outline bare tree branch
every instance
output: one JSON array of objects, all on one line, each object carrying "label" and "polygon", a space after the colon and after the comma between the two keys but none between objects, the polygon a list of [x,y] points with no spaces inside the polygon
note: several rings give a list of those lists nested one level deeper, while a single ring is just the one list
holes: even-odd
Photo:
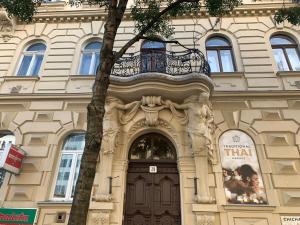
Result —
[{"label": "bare tree branch", "polygon": [[168,12],[174,8],[178,6],[183,3],[195,3],[200,1],[198,0],[177,0],[161,11],[157,16],[153,18],[151,22],[146,26],[134,37],[130,40],[116,53],[114,58],[114,62],[120,58],[128,49],[128,48],[141,39],[143,39],[144,36],[147,31],[163,16]]},{"label": "bare tree branch", "polygon": [[164,43],[171,43],[176,44],[188,50],[191,49],[182,44],[178,41],[177,40],[173,40],[167,41],[168,40],[163,40],[157,37],[151,37],[143,36],[139,39],[142,39],[152,41]]}]

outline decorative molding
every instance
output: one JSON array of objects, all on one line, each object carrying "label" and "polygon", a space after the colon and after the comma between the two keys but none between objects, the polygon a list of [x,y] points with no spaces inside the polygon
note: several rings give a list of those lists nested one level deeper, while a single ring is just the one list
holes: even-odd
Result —
[{"label": "decorative molding", "polygon": [[112,195],[108,194],[96,194],[96,195],[92,197],[92,201],[93,200],[97,202],[111,202],[113,198],[112,199]]},{"label": "decorative molding", "polygon": [[9,17],[6,11],[0,9],[0,34],[4,41],[5,42],[9,41],[10,37],[11,38],[14,31],[15,25],[15,21],[14,19]]},{"label": "decorative molding", "polygon": [[208,204],[215,203],[215,198],[214,198],[211,196],[205,196],[199,195],[195,195],[195,199],[194,199],[196,203],[203,204]]},{"label": "decorative molding", "polygon": [[[33,19],[34,22],[47,22],[45,23],[54,22],[88,22],[97,20],[102,21],[106,20],[107,15],[104,8],[100,9],[97,7],[89,7],[88,5],[84,5],[79,8],[65,7],[64,4],[59,5],[50,3],[52,4],[45,4],[40,7],[37,14]],[[229,14],[233,17],[240,16],[254,17],[252,16],[269,16],[274,15],[276,11],[282,7],[282,4],[270,3],[264,4],[246,4],[236,9]],[[181,15],[175,19],[184,19],[191,18],[194,16],[198,16],[190,13]],[[124,16],[124,20],[132,20],[132,16],[130,10],[126,10]],[[197,15],[204,18],[210,17],[209,16],[208,12],[205,10],[201,10]],[[296,5],[295,3],[286,3],[284,7],[292,7]]]},{"label": "decorative molding", "polygon": [[197,215],[196,213],[196,221],[197,223],[195,224],[200,225],[215,225],[215,216],[213,215],[205,215],[201,214]]}]

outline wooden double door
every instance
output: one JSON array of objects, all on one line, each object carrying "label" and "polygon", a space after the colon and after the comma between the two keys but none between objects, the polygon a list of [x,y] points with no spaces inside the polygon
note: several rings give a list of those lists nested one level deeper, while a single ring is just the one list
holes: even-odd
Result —
[{"label": "wooden double door", "polygon": [[124,225],[181,225],[180,200],[180,193],[179,176],[176,161],[169,162],[155,161],[130,161],[129,164],[127,179],[127,186],[125,200],[125,208]]}]

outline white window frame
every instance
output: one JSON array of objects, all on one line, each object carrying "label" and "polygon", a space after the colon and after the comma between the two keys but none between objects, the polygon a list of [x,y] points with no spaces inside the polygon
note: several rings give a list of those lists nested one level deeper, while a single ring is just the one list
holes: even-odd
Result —
[{"label": "white window frame", "polygon": [[[38,76],[41,68],[42,67],[42,63],[41,65],[38,74],[32,74],[33,71],[35,67],[33,66],[35,65],[37,61],[36,59],[38,55],[42,55],[43,57],[42,62],[43,64],[45,53],[46,50],[42,51],[27,51],[27,49],[34,45],[39,43],[35,43],[28,46],[27,46],[26,50],[24,50],[22,54],[22,57],[20,61],[18,66],[18,70],[16,71],[16,75],[19,76]],[[19,74],[19,70],[21,69],[21,66],[23,62],[25,56],[31,56],[31,60],[27,70],[26,73],[27,74]],[[46,46],[47,47],[44,43],[40,43]]]},{"label": "white window frame", "polygon": [[[85,149],[77,150],[68,150],[62,149],[61,152],[59,160],[56,174],[55,179],[54,186],[52,194],[52,199],[55,201],[71,201],[74,199],[70,196],[72,195],[72,191],[73,185],[75,181],[76,165],[78,157],[82,157],[83,151]],[[65,197],[55,197],[55,191],[57,183],[57,180],[63,155],[72,155],[72,162],[71,164],[69,178],[67,183]],[[75,133],[72,135],[79,135],[83,133],[81,133]],[[67,136],[65,140],[66,141],[69,136]]]},{"label": "white window frame", "polygon": [[[98,52],[94,49],[90,49],[86,50],[85,48],[90,44],[96,42],[100,43],[101,47],[102,45],[103,44],[99,41],[92,41],[85,45],[85,46],[81,51],[80,65],[79,67],[78,74],[81,75],[96,75],[92,72],[96,69],[96,56]],[[90,54],[92,55],[91,62],[89,66],[89,70],[88,74],[80,74],[83,61],[83,58],[85,54]],[[99,53],[99,58],[100,56],[100,51]]]}]

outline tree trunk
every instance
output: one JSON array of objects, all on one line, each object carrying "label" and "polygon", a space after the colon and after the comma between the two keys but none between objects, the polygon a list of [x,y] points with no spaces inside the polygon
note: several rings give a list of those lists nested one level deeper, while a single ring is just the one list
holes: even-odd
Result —
[{"label": "tree trunk", "polygon": [[68,225],[85,225],[87,218],[92,188],[96,171],[97,161],[99,157],[103,132],[103,119],[105,112],[105,101],[109,84],[109,79],[114,60],[113,49],[114,42],[116,33],[119,25],[116,21],[116,6],[110,6],[106,23],[103,41],[103,46],[101,50],[101,63],[100,68],[97,72],[93,89],[93,96],[87,108],[87,129],[85,141],[86,141],[81,163],[72,206],[68,223]]},{"label": "tree trunk", "polygon": [[145,28],[141,31],[126,44],[114,55],[113,50],[116,33],[121,22],[125,11],[128,0],[110,0],[109,3],[108,12],[103,40],[103,45],[101,51],[101,59],[100,70],[97,70],[93,91],[92,99],[87,108],[88,109],[87,118],[87,129],[85,141],[85,147],[81,161],[80,171],[79,173],[69,219],[68,225],[85,225],[87,218],[92,188],[96,171],[97,161],[99,156],[103,134],[103,120],[105,112],[105,101],[109,84],[110,74],[115,61],[122,56],[131,45],[140,40],[143,36],[165,13],[184,2],[194,2],[200,0],[179,0],[171,4],[159,13],[158,16],[153,18]]}]

